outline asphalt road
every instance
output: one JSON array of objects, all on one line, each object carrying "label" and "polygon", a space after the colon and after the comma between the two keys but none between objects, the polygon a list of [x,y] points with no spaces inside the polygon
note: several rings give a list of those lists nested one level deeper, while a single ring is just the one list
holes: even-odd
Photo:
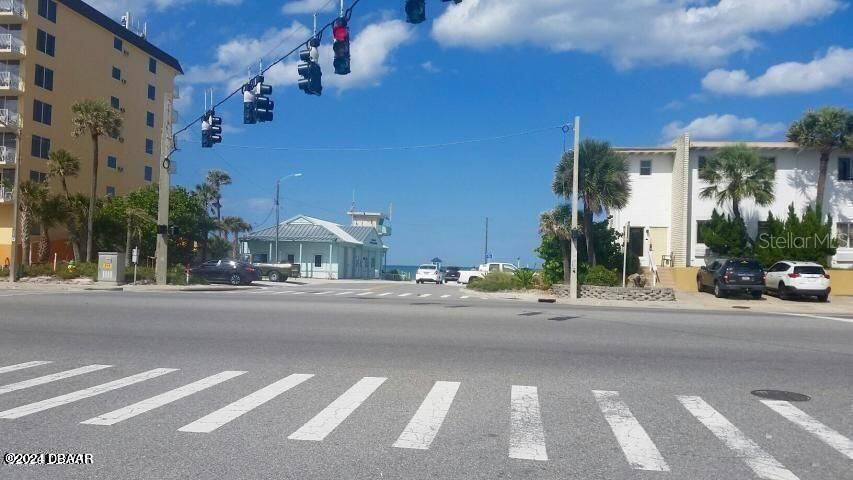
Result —
[{"label": "asphalt road", "polygon": [[[852,479],[853,468],[853,324],[827,319],[760,314],[582,308],[480,299],[451,286],[397,286],[387,291],[370,285],[336,284],[328,288],[292,285],[276,286],[250,293],[161,293],[97,292],[66,294],[30,293],[0,298],[0,449],[5,453],[81,453],[93,456],[89,465],[0,465],[0,479],[86,478],[121,479],[219,478],[235,479],[520,478],[569,479]],[[751,390],[778,389],[810,395],[810,401],[763,403]]]}]

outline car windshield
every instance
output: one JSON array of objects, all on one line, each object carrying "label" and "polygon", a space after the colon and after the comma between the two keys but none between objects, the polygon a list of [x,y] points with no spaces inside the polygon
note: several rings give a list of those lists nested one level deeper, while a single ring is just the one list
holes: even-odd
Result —
[{"label": "car windshield", "polygon": [[728,267],[732,269],[737,272],[754,272],[761,269],[760,265],[757,261],[745,260],[739,261],[731,261]]},{"label": "car windshield", "polygon": [[812,274],[819,275],[824,275],[825,273],[823,268],[819,266],[798,266],[794,268],[794,273],[799,274],[803,274],[808,275]]}]

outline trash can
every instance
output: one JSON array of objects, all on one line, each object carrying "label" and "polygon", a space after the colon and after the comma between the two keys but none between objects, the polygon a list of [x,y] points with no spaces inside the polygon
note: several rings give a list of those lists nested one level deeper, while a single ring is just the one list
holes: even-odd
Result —
[{"label": "trash can", "polygon": [[116,285],[121,285],[125,283],[125,275],[124,254],[115,252],[99,252],[98,257],[98,282],[108,283]]}]

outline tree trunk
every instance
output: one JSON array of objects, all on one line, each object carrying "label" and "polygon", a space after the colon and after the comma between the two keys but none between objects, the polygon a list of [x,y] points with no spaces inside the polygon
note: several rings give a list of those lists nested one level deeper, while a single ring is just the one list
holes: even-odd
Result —
[{"label": "tree trunk", "polygon": [[[79,230],[77,226],[77,219],[73,212],[69,212],[66,222],[66,227],[68,230],[74,258],[74,262],[79,262],[81,258],[80,245],[80,239]],[[66,179],[64,175],[60,176],[61,184],[69,209],[71,205],[71,198]]]},{"label": "tree trunk", "polygon": [[741,219],[741,214],[739,206],[739,199],[733,199],[732,204],[732,212],[735,219]]},{"label": "tree trunk", "polygon": [[202,244],[202,262],[203,262],[207,261],[208,253],[208,233],[205,229],[201,232],[202,234],[201,242]]},{"label": "tree trunk", "polygon": [[131,250],[132,228],[132,223],[129,217],[127,223],[126,239],[125,252],[125,266],[131,265]]},{"label": "tree trunk", "polygon": [[570,240],[562,239],[558,239],[562,250],[563,278],[564,284],[569,285],[571,281],[571,266],[570,261],[571,249],[571,245]]},{"label": "tree trunk", "polygon": [[93,252],[93,241],[94,231],[93,227],[97,193],[97,186],[99,162],[99,144],[97,135],[92,135],[93,147],[93,160],[92,171],[93,175],[91,183],[89,206],[87,226],[88,227],[87,236],[86,261],[91,263]]},{"label": "tree trunk", "polygon": [[583,223],[587,252],[587,261],[590,266],[595,266],[597,263],[595,252],[594,250],[593,217],[591,210],[585,208],[583,212]]},{"label": "tree trunk", "polygon": [[232,258],[236,260],[238,259],[238,234],[234,231],[234,236],[232,248]]},{"label": "tree trunk", "polygon": [[43,231],[39,241],[38,259],[39,263],[44,263],[48,262],[49,258],[50,248],[50,237],[47,228],[43,228]]},{"label": "tree trunk", "polygon": [[822,151],[820,156],[819,167],[819,174],[817,186],[817,193],[815,203],[818,210],[822,212],[824,203],[825,189],[828,167],[830,152],[826,151]]},{"label": "tree trunk", "polygon": [[31,239],[30,234],[30,212],[28,208],[22,208],[20,217],[21,223],[21,231],[22,253],[23,260],[21,264],[27,263],[25,264],[31,265],[30,258],[30,243]]}]

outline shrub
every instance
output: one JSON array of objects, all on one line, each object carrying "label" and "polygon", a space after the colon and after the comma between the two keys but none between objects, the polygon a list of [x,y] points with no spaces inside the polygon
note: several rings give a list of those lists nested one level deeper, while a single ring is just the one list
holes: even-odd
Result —
[{"label": "shrub", "polygon": [[532,287],[534,283],[534,274],[533,270],[527,268],[523,268],[516,271],[513,276],[513,281],[516,287],[522,289],[528,289]]},{"label": "shrub", "polygon": [[508,290],[512,290],[514,282],[512,274],[501,272],[492,272],[487,274],[481,279],[469,283],[468,288],[475,290],[487,292],[494,292]]},{"label": "shrub", "polygon": [[69,262],[69,263],[58,266],[56,274],[60,279],[72,279],[81,277],[95,279],[97,278],[97,263],[79,263]]},{"label": "shrub", "polygon": [[54,274],[52,264],[35,264],[31,265],[24,265],[22,268],[22,276],[25,277],[53,276]]},{"label": "shrub", "polygon": [[616,270],[610,270],[600,265],[590,267],[586,273],[580,276],[579,281],[580,285],[612,286],[620,285],[621,281],[619,274]]}]

